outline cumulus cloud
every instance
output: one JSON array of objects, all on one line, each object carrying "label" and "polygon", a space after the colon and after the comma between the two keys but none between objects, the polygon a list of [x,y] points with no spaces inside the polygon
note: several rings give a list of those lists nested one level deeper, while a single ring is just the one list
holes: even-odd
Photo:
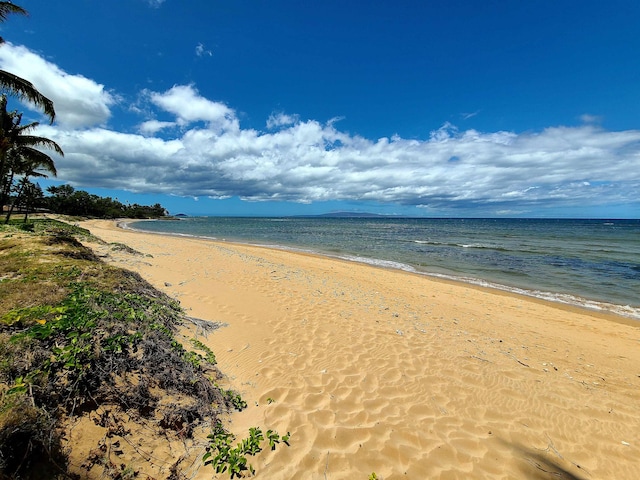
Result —
[{"label": "cumulus cloud", "polygon": [[154,120],[148,120],[139,125],[139,130],[141,134],[148,135],[153,135],[164,129],[172,128],[176,126],[176,122],[170,122]]},{"label": "cumulus cloud", "polygon": [[[137,192],[159,191],[160,186],[153,183],[162,184],[175,168],[175,157],[182,147],[181,142],[163,140],[98,128],[79,130],[63,130],[54,126],[43,125],[39,127],[38,133],[59,142],[65,151],[65,157],[56,160],[56,166],[60,166],[65,173],[57,175],[61,180],[75,182],[81,185],[125,189]],[[141,175],[140,169],[146,170],[150,175]]]},{"label": "cumulus cloud", "polygon": [[[423,140],[406,139],[396,136],[371,139],[341,131],[336,124],[339,117],[326,122],[311,120],[301,121],[296,114],[274,113],[266,121],[266,131],[241,127],[236,112],[224,103],[204,98],[193,85],[176,85],[165,91],[144,91],[135,110],[146,116],[137,134],[112,131],[103,126],[114,100],[101,85],[83,77],[68,75],[25,49],[10,46],[11,56],[1,47],[0,58],[15,59],[21,52],[54,76],[46,84],[57,88],[56,107],[62,120],[59,125],[40,127],[39,132],[62,145],[66,157],[56,160],[60,180],[81,186],[123,189],[143,193],[161,193],[191,197],[227,198],[233,195],[251,201],[282,200],[304,203],[333,200],[364,201],[418,206],[433,210],[481,208],[495,212],[523,212],[551,206],[579,206],[636,203],[640,184],[640,130],[608,131],[594,124],[550,127],[536,132],[484,132],[461,129],[447,122]],[[81,92],[59,87],[77,85]],[[8,70],[15,65],[3,63]]]},{"label": "cumulus cloud", "polygon": [[299,121],[299,117],[296,115],[289,115],[279,112],[281,113],[275,113],[270,115],[267,121],[266,125],[269,130],[273,129],[278,128],[283,126],[292,125]]},{"label": "cumulus cloud", "polygon": [[[460,131],[449,123],[432,133],[428,140],[410,140],[397,137],[372,140],[338,131],[333,125],[310,120],[302,122],[284,114],[271,118],[270,126],[279,130],[267,133],[237,127],[234,112],[224,105],[199,97],[193,87],[177,86],[166,92],[149,94],[150,100],[174,114],[180,123],[206,121],[205,125],[188,128],[172,139],[151,138],[96,129],[82,132],[60,132],[49,126],[49,133],[65,148],[66,156],[60,163],[60,175],[74,182],[136,191],[222,198],[237,196],[249,200],[287,200],[305,203],[330,200],[357,200],[441,208],[495,207],[495,211],[519,211],[523,206],[574,205],[633,202],[640,185],[640,131],[609,132],[592,126],[550,128],[534,133]],[[196,104],[187,112],[176,107],[187,96]],[[149,123],[148,134],[167,125]],[[228,128],[220,128],[221,118]]]},{"label": "cumulus cloud", "polygon": [[16,46],[10,43],[5,43],[0,48],[0,68],[11,72],[23,78],[28,78],[40,92],[54,102],[57,114],[56,121],[62,126],[70,128],[82,128],[105,124],[111,115],[111,107],[117,103],[117,97],[105,90],[104,86],[81,75],[71,75],[23,46]]},{"label": "cumulus cloud", "polygon": [[162,93],[147,91],[151,103],[163,110],[174,115],[178,124],[184,126],[197,122],[205,122],[209,128],[219,131],[239,131],[239,124],[234,111],[221,102],[214,102],[200,96],[196,88],[191,85],[176,85],[167,91]]}]

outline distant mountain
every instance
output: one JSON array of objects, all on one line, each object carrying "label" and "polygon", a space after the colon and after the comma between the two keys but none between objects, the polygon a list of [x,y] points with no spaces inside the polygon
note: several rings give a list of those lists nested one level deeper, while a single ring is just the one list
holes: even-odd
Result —
[{"label": "distant mountain", "polygon": [[307,217],[319,217],[342,218],[368,218],[389,217],[389,215],[385,215],[365,212],[358,212],[341,211],[337,212],[333,212],[322,214],[314,215],[310,215]]}]

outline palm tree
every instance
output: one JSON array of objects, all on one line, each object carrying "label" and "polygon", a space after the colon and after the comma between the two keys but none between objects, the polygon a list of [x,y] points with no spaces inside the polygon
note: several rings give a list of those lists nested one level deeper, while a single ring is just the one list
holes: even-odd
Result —
[{"label": "palm tree", "polygon": [[[37,121],[26,125],[20,125],[23,116],[16,111],[6,112],[6,96],[1,96],[0,101],[0,207],[8,203],[16,176],[26,178],[33,176],[46,176],[38,171],[45,170],[54,175],[57,173],[53,159],[48,155],[42,152],[37,148],[45,148],[53,151],[63,157],[63,151],[57,143],[47,138],[28,134],[39,125]],[[9,211],[5,224],[10,219],[13,207]]]},{"label": "palm tree", "polygon": [[[64,155],[57,143],[43,137],[24,135],[19,137],[17,144],[9,151],[10,165],[10,169],[7,173],[2,190],[2,197],[7,201],[10,197],[12,189],[16,192],[16,196],[11,205],[7,213],[4,224],[8,223],[15,207],[22,201],[22,197],[26,187],[30,184],[29,178],[33,177],[48,178],[47,174],[40,171],[46,171],[56,177],[57,173],[53,159],[48,155],[34,148],[34,146],[46,146],[54,150],[57,154]],[[13,185],[15,176],[22,177],[15,188]],[[34,128],[33,123],[25,127]]]},{"label": "palm tree", "polygon": [[[49,117],[51,123],[53,123],[55,116],[55,109],[52,101],[43,95],[34,87],[32,83],[22,78],[4,70],[0,70],[0,90],[4,93],[8,93],[19,98],[21,100],[25,100],[31,102],[37,107],[41,108],[45,114]],[[21,7],[8,1],[0,1],[0,22],[4,22],[10,14],[28,15],[28,12]],[[0,46],[5,40],[0,36]]]},{"label": "palm tree", "polygon": [[26,222],[30,206],[33,202],[32,197],[34,196],[35,186],[29,179],[29,177],[33,177],[48,178],[46,174],[36,171],[40,168],[49,169],[45,166],[40,166],[35,163],[25,165],[25,170],[22,172],[23,176],[15,187],[16,195],[9,209],[5,218],[5,224],[8,224],[15,208],[23,203],[25,216],[24,221]]},{"label": "palm tree", "polygon": [[23,224],[27,222],[29,212],[33,210],[36,206],[41,206],[44,199],[43,191],[42,190],[38,183],[34,183],[23,177],[20,187],[22,191],[21,194],[21,198],[20,202],[24,212]]}]

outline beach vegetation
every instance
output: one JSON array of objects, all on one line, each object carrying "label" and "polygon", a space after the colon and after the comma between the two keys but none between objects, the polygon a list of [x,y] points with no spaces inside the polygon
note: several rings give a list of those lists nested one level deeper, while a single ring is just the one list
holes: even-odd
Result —
[{"label": "beach vegetation", "polygon": [[241,411],[247,408],[247,402],[242,399],[241,395],[237,393],[232,390],[222,390],[229,403],[238,411]]},{"label": "beach vegetation", "polygon": [[[6,193],[2,202],[6,204],[11,211],[18,211],[24,214],[23,223],[27,223],[29,213],[45,213],[62,215],[66,217],[115,219],[116,218],[133,218],[137,219],[160,218],[167,216],[167,210],[159,203],[152,205],[124,204],[117,200],[110,197],[101,197],[82,190],[77,190],[69,185],[49,186],[45,194],[37,183],[33,183],[28,177],[22,176],[16,184],[5,188]],[[30,176],[44,176],[41,172],[30,173]],[[5,185],[9,185],[9,177],[5,177]]]},{"label": "beach vegetation", "polygon": [[81,190],[77,190],[70,185],[65,184],[58,186],[51,186],[47,188],[48,195],[43,198],[40,207],[49,212],[57,214],[72,216],[103,218],[160,218],[167,215],[166,210],[159,204],[148,206],[136,204],[124,204],[116,199],[109,197],[103,197]]},{"label": "beach vegetation", "polygon": [[[229,411],[239,400],[214,384],[221,374],[215,369],[213,352],[206,351],[204,356],[187,352],[176,330],[185,317],[178,303],[155,289],[134,273],[106,265],[78,240],[89,236],[88,231],[60,222],[34,222],[32,231],[24,231],[11,224],[0,227],[0,478],[57,478],[71,475],[67,461],[74,447],[65,442],[65,429],[71,420],[88,415],[105,429],[106,440],[126,435],[125,418],[144,425],[151,432],[161,426],[164,435],[171,434],[188,439],[197,425],[213,424],[221,413]],[[104,446],[105,439],[82,465],[86,471],[99,467],[106,478],[122,478],[123,470],[105,456],[114,450]]]},{"label": "beach vegetation", "polygon": [[228,472],[231,478],[240,477],[246,472],[254,474],[256,469],[248,462],[247,456],[255,456],[263,450],[263,445],[266,439],[271,450],[275,449],[280,440],[288,446],[289,444],[290,432],[281,437],[278,433],[269,429],[265,435],[259,427],[250,427],[248,436],[237,443],[235,447],[231,445],[236,438],[224,429],[220,423],[214,427],[212,434],[208,436],[210,442],[203,457],[204,465],[211,465],[217,474]]},{"label": "beach vegetation", "polygon": [[0,207],[10,203],[5,220],[7,224],[15,208],[26,203],[25,199],[31,203],[35,202],[38,191],[29,179],[31,177],[48,177],[43,171],[56,175],[56,168],[52,158],[37,148],[43,148],[51,150],[61,156],[65,155],[57,143],[47,138],[29,134],[40,124],[36,122],[21,126],[22,114],[15,111],[7,112],[7,98],[3,94],[0,98]]},{"label": "beach vegetation", "polygon": [[277,432],[272,430],[267,430],[266,434],[271,450],[275,450],[277,444],[281,441],[287,445],[289,445],[290,432],[289,432],[281,437]]},{"label": "beach vegetation", "polygon": [[216,365],[217,361],[214,352],[210,348],[200,341],[194,338],[193,337],[190,341],[193,347],[204,352],[204,360],[211,365]]}]

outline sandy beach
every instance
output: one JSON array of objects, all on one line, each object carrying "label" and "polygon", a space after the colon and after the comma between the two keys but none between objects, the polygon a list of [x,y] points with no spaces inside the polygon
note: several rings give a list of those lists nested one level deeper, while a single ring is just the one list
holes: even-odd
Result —
[{"label": "sandy beach", "polygon": [[[106,261],[137,272],[156,287],[178,300],[190,316],[227,325],[199,338],[214,351],[228,385],[240,393],[250,407],[229,417],[227,427],[242,438],[251,426],[291,433],[290,444],[251,459],[258,479],[367,479],[374,471],[379,479],[535,478],[638,479],[640,472],[640,323],[598,313],[429,277],[300,253],[184,237],[174,237],[123,230],[110,221],[88,221],[80,224],[105,242],[124,243],[144,255],[104,249],[101,254]],[[203,466],[192,478],[213,478],[212,468]]]}]

